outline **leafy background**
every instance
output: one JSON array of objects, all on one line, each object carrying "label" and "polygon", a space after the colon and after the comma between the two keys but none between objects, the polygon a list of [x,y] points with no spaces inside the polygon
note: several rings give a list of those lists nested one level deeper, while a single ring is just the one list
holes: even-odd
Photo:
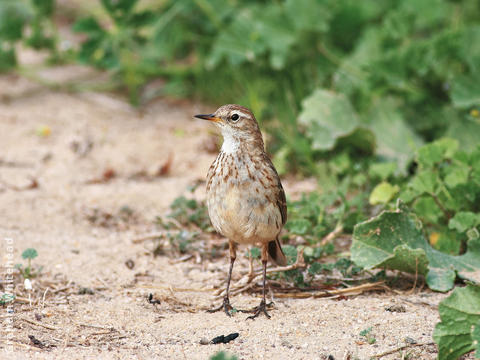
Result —
[{"label": "leafy background", "polygon": [[[252,109],[268,135],[268,149],[280,174],[316,177],[319,189],[297,201],[289,202],[289,220],[286,226],[286,251],[292,262],[301,248],[308,266],[307,272],[290,271],[284,277],[303,287],[317,274],[336,268],[351,275],[361,270],[378,267],[423,275],[430,289],[448,292],[457,282],[470,281],[470,289],[478,289],[480,254],[480,5],[479,0],[362,0],[284,0],[280,1],[196,0],[110,0],[90,1],[74,10],[52,0],[0,0],[0,72],[12,71],[35,78],[35,70],[18,62],[18,48],[29,47],[49,54],[46,65],[77,62],[105,70],[109,78],[94,86],[125,94],[133,105],[141,107],[153,99],[164,96],[198,100],[217,106],[223,103],[239,103]],[[172,205],[173,218],[194,211],[182,224],[193,222],[205,232],[209,228],[203,205],[182,198]],[[352,248],[341,249],[329,240],[341,236],[352,237]],[[89,87],[42,82],[49,86],[70,91],[80,91]],[[192,237],[183,231],[179,246],[187,250]],[[61,36],[65,26],[78,37],[72,43]],[[456,291],[453,296],[478,296],[478,291]],[[477,330],[466,336],[467,342],[479,337]],[[326,264],[325,257],[336,255],[334,263]],[[435,340],[447,339],[439,329]],[[448,312],[446,307],[439,309],[443,320]],[[469,344],[458,353],[473,349]]]}]

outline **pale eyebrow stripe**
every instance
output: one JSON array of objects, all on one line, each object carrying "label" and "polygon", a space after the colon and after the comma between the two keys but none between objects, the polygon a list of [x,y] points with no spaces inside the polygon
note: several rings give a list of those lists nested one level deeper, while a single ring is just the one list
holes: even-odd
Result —
[{"label": "pale eyebrow stripe", "polygon": [[236,110],[235,109],[235,113],[236,113],[241,116],[246,117],[248,117],[248,115],[240,111]]}]

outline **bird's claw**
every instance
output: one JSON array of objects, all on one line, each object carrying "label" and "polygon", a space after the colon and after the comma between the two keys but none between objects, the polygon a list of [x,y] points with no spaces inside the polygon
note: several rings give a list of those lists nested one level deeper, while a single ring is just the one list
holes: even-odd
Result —
[{"label": "bird's claw", "polygon": [[273,302],[267,304],[263,299],[260,304],[258,306],[251,310],[242,312],[253,312],[253,315],[249,316],[246,320],[251,319],[253,319],[252,320],[256,318],[262,313],[269,319],[272,317],[267,313],[267,308],[273,306]]},{"label": "bird's claw", "polygon": [[229,301],[229,299],[226,295],[223,300],[223,303],[218,307],[213,309],[207,310],[207,312],[212,313],[217,312],[223,310],[226,314],[226,315],[230,317],[232,316],[231,312],[233,309]]}]

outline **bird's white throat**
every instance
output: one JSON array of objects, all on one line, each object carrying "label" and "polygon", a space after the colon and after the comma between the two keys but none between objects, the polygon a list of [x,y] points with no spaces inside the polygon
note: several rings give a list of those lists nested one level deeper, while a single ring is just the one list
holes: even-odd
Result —
[{"label": "bird's white throat", "polygon": [[226,126],[222,128],[222,133],[224,141],[222,146],[221,149],[222,152],[229,154],[236,152],[239,147],[240,139],[233,134],[233,129],[230,128]]}]

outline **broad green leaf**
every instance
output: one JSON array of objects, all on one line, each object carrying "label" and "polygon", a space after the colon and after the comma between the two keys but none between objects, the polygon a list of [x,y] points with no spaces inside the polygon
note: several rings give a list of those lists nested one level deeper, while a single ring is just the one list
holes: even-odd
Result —
[{"label": "broad green leaf", "polygon": [[270,66],[275,69],[282,69],[287,59],[288,52],[295,39],[294,34],[287,20],[280,7],[271,5],[257,5],[245,9],[237,14],[232,23],[225,27],[215,41],[207,63],[210,68],[218,65],[221,59],[225,58],[233,65],[238,65],[246,61],[251,62],[255,61],[261,56],[269,51]]},{"label": "broad green leaf", "polygon": [[390,202],[399,191],[399,185],[392,185],[387,182],[382,182],[377,185],[372,191],[370,195],[369,202],[371,205],[384,204]]},{"label": "broad green leaf", "polygon": [[466,184],[469,179],[470,167],[465,164],[457,163],[452,165],[445,169],[446,174],[445,175],[444,181],[447,186],[451,188],[455,187],[461,184]]},{"label": "broad green leaf", "polygon": [[409,186],[420,195],[425,193],[428,194],[435,194],[438,188],[439,182],[438,177],[435,172],[430,170],[426,170],[421,172],[410,181]]},{"label": "broad green leaf", "polygon": [[461,76],[456,79],[453,84],[451,96],[452,100],[454,106],[461,109],[465,109],[474,106],[480,106],[480,71],[466,75]]},{"label": "broad green leaf", "polygon": [[457,212],[454,217],[449,220],[448,226],[450,229],[454,229],[460,233],[466,232],[467,230],[472,228],[480,222],[480,215],[470,212]]},{"label": "broad green leaf", "polygon": [[420,148],[417,155],[417,160],[420,165],[424,167],[432,167],[445,159],[450,159],[457,150],[459,146],[458,141],[454,139],[444,138],[425,145]]},{"label": "broad green leaf", "polygon": [[443,300],[439,305],[439,311],[441,322],[436,325],[433,335],[433,339],[437,343],[439,352],[438,358],[442,360],[455,360],[464,354],[477,348],[476,356],[479,356],[478,344],[480,319],[480,286],[467,285],[467,287],[455,289],[450,296]]},{"label": "broad green leaf", "polygon": [[394,162],[386,162],[384,163],[375,163],[370,166],[369,170],[369,174],[370,176],[379,178],[383,180],[385,180],[394,174],[397,168],[397,164]]},{"label": "broad green leaf", "polygon": [[392,99],[387,98],[377,102],[372,109],[365,121],[370,127],[376,136],[377,148],[377,154],[381,155],[389,159],[398,161],[399,169],[404,173],[408,163],[413,157],[418,147],[422,144],[422,140],[418,137],[408,125],[397,108],[397,107]]},{"label": "broad green leaf", "polygon": [[414,202],[413,207],[414,212],[423,220],[433,224],[438,223],[443,215],[440,209],[431,196],[425,195],[419,198]]},{"label": "broad green leaf", "polygon": [[446,136],[457,139],[459,142],[460,148],[467,151],[472,151],[477,147],[478,143],[478,134],[480,134],[480,123],[472,121],[466,118],[462,118],[455,121],[452,121],[447,130]]},{"label": "broad green leaf", "polygon": [[377,32],[377,28],[368,28],[358,41],[354,50],[349,56],[345,57],[333,76],[334,85],[337,90],[343,93],[350,95],[356,90],[360,90],[365,93],[368,93],[370,83],[366,79],[368,73],[365,70],[372,61],[372,60],[379,56],[381,49],[380,45],[382,40],[381,33]]},{"label": "broad green leaf", "polygon": [[324,1],[316,0],[318,1],[304,0],[287,0],[285,3],[285,11],[289,19],[298,30],[308,30],[325,32],[329,26],[329,21],[332,14],[330,1]]},{"label": "broad green leaf", "polygon": [[473,344],[476,351],[475,354],[477,359],[480,359],[480,319],[475,326],[472,328],[471,335]]},{"label": "broad green leaf", "polygon": [[403,209],[399,208],[395,211],[384,211],[380,215],[362,223],[357,224],[354,229],[351,251],[352,260],[358,265],[366,268],[383,267],[425,275],[428,286],[433,290],[440,291],[447,291],[453,287],[456,272],[459,277],[480,283],[480,239],[475,239],[468,241],[468,250],[464,255],[454,256],[442,253],[432,248],[423,235],[421,222]]},{"label": "broad green leaf", "polygon": [[302,218],[298,219],[294,219],[290,221],[286,224],[286,228],[291,232],[295,234],[302,235],[304,235],[309,230],[312,228],[312,224],[309,220]]},{"label": "broad green leaf", "polygon": [[317,89],[308,97],[302,102],[302,111],[299,116],[298,122],[305,128],[305,132],[312,142],[312,148],[316,150],[331,150],[335,145],[337,139],[354,131],[358,124],[357,116],[353,108],[347,98],[340,94],[321,89]]}]

